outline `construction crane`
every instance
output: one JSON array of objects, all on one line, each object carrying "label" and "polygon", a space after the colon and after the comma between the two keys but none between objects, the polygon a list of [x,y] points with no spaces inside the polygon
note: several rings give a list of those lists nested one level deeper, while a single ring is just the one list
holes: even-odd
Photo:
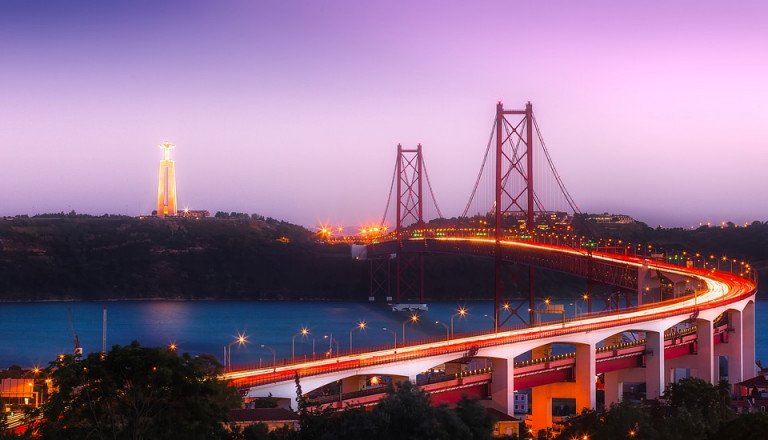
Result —
[{"label": "construction crane", "polygon": [[79,338],[75,331],[72,317],[71,310],[67,307],[68,318],[74,346],[74,354],[76,358],[80,358],[83,354],[83,350],[79,342]]}]

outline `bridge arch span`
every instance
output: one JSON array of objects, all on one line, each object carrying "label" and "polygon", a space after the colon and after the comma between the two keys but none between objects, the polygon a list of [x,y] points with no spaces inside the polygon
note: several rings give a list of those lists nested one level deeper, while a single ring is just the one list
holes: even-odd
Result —
[{"label": "bridge arch span", "polygon": [[[271,392],[275,397],[295,397],[294,374],[300,374],[302,390],[311,390],[346,377],[369,375],[385,375],[415,379],[420,372],[463,357],[470,351],[473,356],[491,359],[493,373],[490,382],[490,396],[508,413],[512,413],[517,376],[529,366],[515,366],[515,357],[541,346],[554,343],[574,344],[575,348],[574,379],[582,396],[578,405],[594,407],[595,373],[599,367],[612,374],[614,392],[623,380],[646,382],[646,398],[652,399],[660,396],[672,376],[669,371],[674,362],[666,363],[665,358],[672,351],[695,362],[695,375],[715,383],[719,375],[717,357],[728,357],[728,382],[735,383],[754,375],[754,336],[756,280],[718,271],[675,266],[628,256],[593,253],[536,243],[505,243],[510,255],[526,264],[558,264],[553,269],[579,274],[601,273],[607,283],[615,275],[615,283],[633,285],[641,299],[643,292],[656,288],[648,283],[663,276],[676,279],[680,289],[662,300],[646,303],[638,300],[639,305],[609,312],[587,314],[562,321],[551,321],[534,326],[461,334],[448,340],[437,339],[385,350],[350,353],[337,358],[275,366],[271,368],[228,372],[224,377],[245,388],[249,397],[262,397]],[[624,366],[619,374],[605,367],[605,354],[595,349],[603,341],[623,332],[644,332],[646,341],[639,350],[611,353],[612,361],[627,356],[636,359],[642,356],[642,369],[636,364]],[[416,248],[467,245],[465,253],[488,254],[495,242],[488,240],[445,239],[432,241],[412,240],[405,244]],[[665,339],[665,331],[686,322],[694,329],[675,342]],[[722,325],[721,315],[727,316],[727,326]],[[685,289],[686,284],[696,286],[695,290]],[[547,254],[563,256],[567,258],[554,258]],[[386,250],[387,244],[375,249]]]}]

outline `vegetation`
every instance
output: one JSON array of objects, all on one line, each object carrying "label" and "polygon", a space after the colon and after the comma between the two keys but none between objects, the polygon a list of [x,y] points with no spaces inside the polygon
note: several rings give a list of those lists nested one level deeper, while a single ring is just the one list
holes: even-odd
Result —
[{"label": "vegetation", "polygon": [[218,380],[216,375],[220,367],[213,357],[203,355],[195,358],[162,348],[147,348],[135,342],[128,346],[114,346],[107,354],[93,353],[83,360],[68,355],[52,362],[49,371],[55,391],[39,411],[44,420],[39,426],[39,434],[46,439],[204,439],[224,438],[226,434],[224,427],[229,409],[240,406],[240,397],[237,390]]},{"label": "vegetation", "polygon": [[[370,289],[368,262],[353,261],[347,245],[331,245],[320,241],[314,233],[299,226],[254,214],[217,212],[214,218],[199,219],[187,218],[163,219],[105,215],[97,218],[71,212],[30,217],[23,216],[0,219],[0,301],[143,299],[287,300],[308,299],[364,300]],[[768,259],[764,252],[768,245],[768,223],[754,222],[746,227],[703,227],[693,230],[650,228],[641,223],[622,225],[590,224],[578,215],[574,220],[575,234],[592,237],[615,238],[635,243],[648,243],[671,252],[691,252],[746,260],[764,274],[768,271]],[[458,255],[431,255],[424,267],[427,299],[491,299],[493,294],[492,260]],[[537,291],[578,291],[586,286],[585,281],[565,274],[537,270]],[[527,270],[506,281],[518,284],[519,291],[527,290]],[[453,219],[439,222],[448,225]]]},{"label": "vegetation", "polygon": [[[585,434],[590,440],[634,439],[657,440],[725,439],[758,440],[764,439],[768,425],[768,416],[764,413],[735,415],[731,409],[727,383],[715,386],[696,378],[687,378],[667,386],[663,400],[634,403],[626,401],[613,405],[604,411],[591,411],[585,410],[578,416],[570,420],[565,430],[556,439],[583,438]],[[542,432],[539,437],[547,438],[546,433]]]},{"label": "vegetation", "polygon": [[382,440],[396,439],[463,440],[485,440],[491,438],[492,429],[495,422],[478,402],[465,397],[459,401],[455,410],[444,405],[434,406],[430,404],[430,395],[408,381],[389,386],[386,396],[379,401],[372,411],[367,411],[363,408],[352,408],[340,411],[330,409],[320,412],[307,411],[299,397],[301,430],[294,435],[297,440],[330,440],[353,439]]},{"label": "vegetation", "polygon": [[[314,410],[308,409],[297,377],[297,401],[299,410],[300,430],[294,431],[286,426],[270,432],[263,422],[240,428],[227,423],[227,412],[240,404],[240,397],[235,389],[216,379],[220,367],[213,358],[206,356],[194,358],[161,348],[148,348],[135,343],[125,347],[116,346],[105,355],[95,353],[82,360],[67,355],[53,362],[47,371],[52,379],[55,391],[36,415],[43,417],[41,423],[35,427],[36,435],[46,439],[151,439],[290,440],[333,440],[352,439],[381,440],[402,439],[491,440],[495,421],[478,401],[463,397],[452,410],[445,405],[432,406],[430,395],[409,382],[390,385],[385,396],[372,409],[358,408]],[[768,428],[768,413],[735,415],[731,409],[727,384],[713,386],[700,379],[688,378],[667,386],[663,398],[657,401],[623,402],[598,411],[586,410],[568,421],[563,432],[556,435],[549,429],[536,433],[538,439],[560,439],[587,438],[591,440],[634,439],[661,440],[753,440],[764,439]],[[31,438],[33,431],[17,434],[0,430],[0,439]],[[271,396],[263,399],[264,407],[273,406]]]},{"label": "vegetation", "polygon": [[367,283],[364,268],[352,259],[347,246],[331,246],[315,241],[311,232],[298,226],[272,219],[233,218],[196,220],[190,218],[162,219],[152,218],[63,216],[58,218],[18,218],[0,220],[0,300],[13,301],[47,300],[162,299],[287,299],[335,297],[348,298],[353,294],[359,299]]}]

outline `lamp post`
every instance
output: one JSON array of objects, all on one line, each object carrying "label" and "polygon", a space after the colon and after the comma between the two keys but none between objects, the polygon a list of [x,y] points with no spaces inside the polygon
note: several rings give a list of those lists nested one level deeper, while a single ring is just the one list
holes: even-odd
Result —
[{"label": "lamp post", "polygon": [[338,340],[334,340],[332,334],[328,335],[324,335],[323,338],[325,339],[329,339],[329,356],[332,356],[333,352],[332,348],[334,343],[336,344],[337,353],[337,357],[340,351],[339,344]]},{"label": "lamp post", "polygon": [[448,325],[444,323],[439,321],[435,321],[435,324],[438,324],[444,326],[446,330],[446,341],[449,341],[450,339],[449,333],[449,329]]},{"label": "lamp post", "polygon": [[466,309],[464,307],[460,307],[457,312],[451,316],[450,325],[450,335],[452,339],[454,337],[454,333],[453,320],[455,317],[459,316],[463,318],[464,317],[468,314]]},{"label": "lamp post", "polygon": [[393,335],[394,339],[394,348],[396,351],[397,347],[397,336],[395,331],[391,329],[386,328],[382,328],[383,331],[387,331],[391,333]]},{"label": "lamp post", "polygon": [[354,330],[358,329],[362,331],[366,329],[366,324],[364,321],[360,321],[356,326],[350,329],[350,336],[349,349],[351,353],[352,347],[352,334]]},{"label": "lamp post", "polygon": [[244,345],[247,341],[246,336],[242,334],[238,334],[238,337],[227,345],[227,355],[226,357],[227,371],[231,371],[231,349],[232,345],[237,344],[240,346]]},{"label": "lamp post", "polygon": [[[295,338],[298,336],[307,337],[305,336],[309,335],[309,330],[306,328],[302,328],[301,330],[292,337],[292,363],[296,362],[295,361]],[[314,351],[313,349],[313,353],[314,355]]]},{"label": "lamp post", "polygon": [[264,344],[261,344],[260,346],[261,348],[265,348],[271,351],[273,355],[273,364],[272,362],[273,370],[273,374],[276,370],[276,353],[274,349]]},{"label": "lamp post", "polygon": [[[494,331],[498,333],[504,321],[505,323],[509,318],[508,316],[503,322],[499,322],[500,318],[500,316],[495,316],[493,317],[494,323]],[[509,303],[505,302],[502,306],[502,310],[509,312],[511,311],[511,307]]]},{"label": "lamp post", "polygon": [[417,323],[419,320],[419,315],[413,313],[407,320],[403,321],[402,326],[402,345],[405,345],[406,338],[405,335],[405,327],[406,323],[410,322],[412,325]]}]

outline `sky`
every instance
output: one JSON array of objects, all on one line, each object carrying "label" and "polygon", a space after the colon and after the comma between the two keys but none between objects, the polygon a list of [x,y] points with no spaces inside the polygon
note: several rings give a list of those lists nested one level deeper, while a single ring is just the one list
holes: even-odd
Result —
[{"label": "sky", "polygon": [[704,223],[768,221],[768,5],[760,1],[474,1],[470,2],[318,0],[295,1],[3,0],[0,11],[0,216],[54,212],[149,214],[156,206],[159,143],[173,142],[180,207],[256,213],[311,227],[324,223],[357,226],[380,219],[385,208],[398,142],[409,148],[422,143],[431,183],[445,216],[461,215],[479,171],[498,99],[508,108],[521,108],[530,100],[550,153],[567,188],[583,212],[625,213],[654,226],[689,226]]}]

